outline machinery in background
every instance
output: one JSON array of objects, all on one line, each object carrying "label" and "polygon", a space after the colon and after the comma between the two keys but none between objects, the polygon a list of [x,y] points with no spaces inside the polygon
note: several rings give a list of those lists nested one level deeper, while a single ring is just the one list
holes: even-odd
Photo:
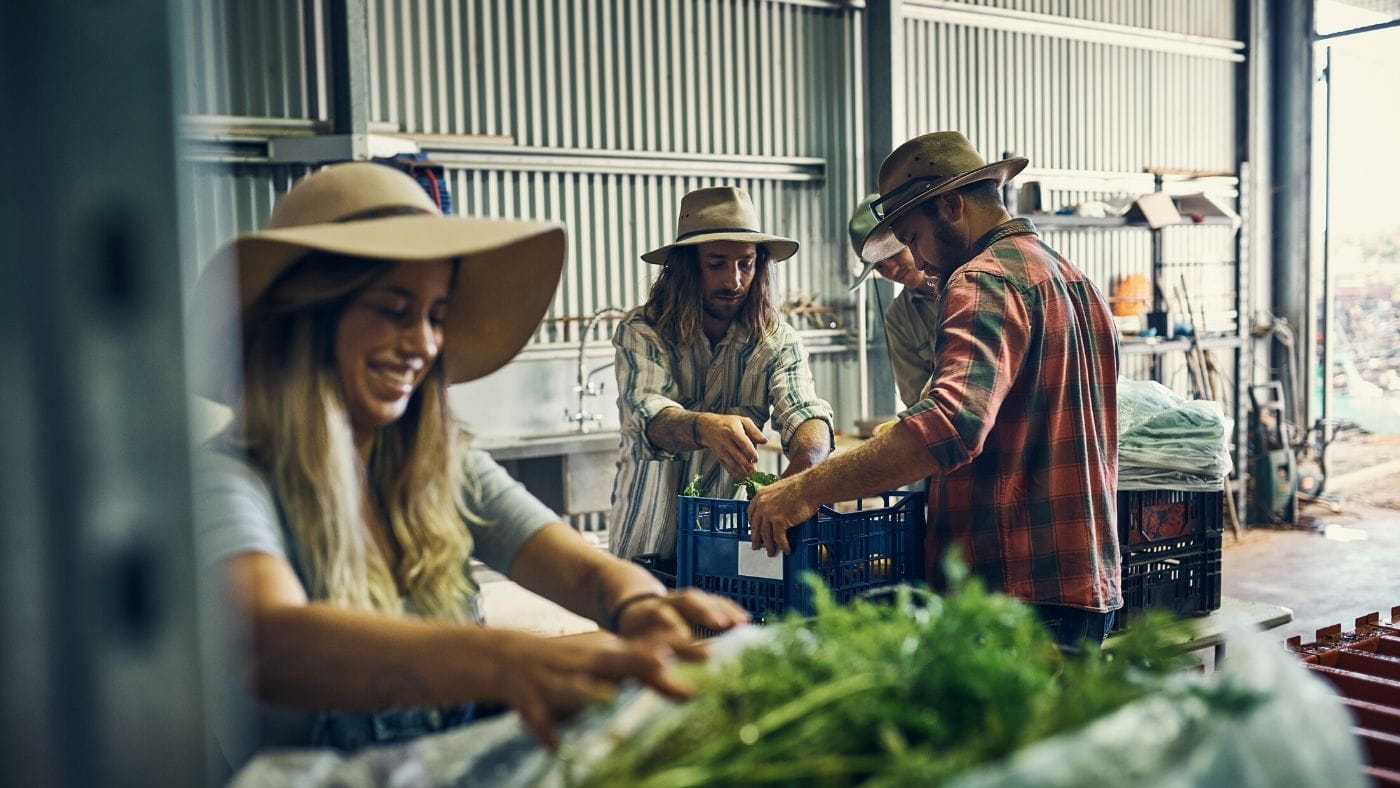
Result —
[{"label": "machinery in background", "polygon": [[1294,448],[1287,433],[1286,406],[1282,384],[1276,381],[1250,386],[1251,409],[1249,437],[1253,462],[1251,470],[1250,521],[1254,523],[1292,526],[1297,524],[1297,501],[1298,479]]}]

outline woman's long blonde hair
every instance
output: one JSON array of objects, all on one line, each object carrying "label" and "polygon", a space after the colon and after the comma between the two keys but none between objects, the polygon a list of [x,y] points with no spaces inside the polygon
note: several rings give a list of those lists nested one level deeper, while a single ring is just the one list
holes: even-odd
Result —
[{"label": "woman's long blonde hair", "polygon": [[[240,439],[250,459],[268,475],[294,544],[296,560],[311,598],[359,610],[401,615],[406,597],[415,615],[448,620],[467,619],[469,598],[475,591],[467,568],[473,542],[466,521],[480,521],[471,510],[477,491],[466,471],[467,434],[451,419],[441,359],[414,393],[403,417],[377,431],[367,464],[360,460],[334,359],[335,334],[344,310],[393,263],[314,252],[289,268],[244,316],[244,380],[241,418],[230,427],[229,438]],[[368,528],[365,506],[376,507],[399,551],[398,565],[392,568]]]}]

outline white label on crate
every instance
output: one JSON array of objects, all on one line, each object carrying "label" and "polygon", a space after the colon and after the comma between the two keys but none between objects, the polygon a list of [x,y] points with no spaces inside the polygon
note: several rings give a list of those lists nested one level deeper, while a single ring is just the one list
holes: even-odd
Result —
[{"label": "white label on crate", "polygon": [[769,558],[765,549],[753,550],[750,541],[740,541],[736,543],[738,559],[738,574],[745,576],[766,578],[776,580],[783,580],[783,563],[784,555],[781,551]]}]

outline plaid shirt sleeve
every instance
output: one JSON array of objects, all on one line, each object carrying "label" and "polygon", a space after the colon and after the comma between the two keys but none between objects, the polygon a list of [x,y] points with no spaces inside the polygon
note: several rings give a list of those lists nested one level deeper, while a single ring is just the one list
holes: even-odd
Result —
[{"label": "plaid shirt sleeve", "polygon": [[817,395],[805,350],[797,333],[789,326],[783,325],[779,328],[781,343],[770,367],[769,390],[773,405],[772,424],[780,432],[783,449],[787,451],[792,439],[802,424],[811,419],[820,419],[827,424],[831,439],[834,435],[834,414],[831,406]]},{"label": "plaid shirt sleeve", "polygon": [[929,396],[900,415],[903,424],[912,430],[946,472],[971,462],[980,452],[1025,357],[1030,337],[1029,314],[1022,296],[1001,274],[963,269],[949,279],[944,299],[942,324],[935,351],[933,385]]},{"label": "plaid shirt sleeve", "polygon": [[652,443],[646,435],[646,428],[654,417],[667,408],[685,408],[676,398],[681,395],[671,368],[671,358],[653,329],[638,317],[620,323],[612,340],[616,350],[616,371],[621,430],[634,432],[638,439],[636,443],[647,460],[677,460],[679,456]]}]

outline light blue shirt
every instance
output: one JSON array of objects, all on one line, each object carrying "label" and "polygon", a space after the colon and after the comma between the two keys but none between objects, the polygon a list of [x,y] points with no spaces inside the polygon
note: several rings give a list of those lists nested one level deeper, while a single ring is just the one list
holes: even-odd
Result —
[{"label": "light blue shirt", "polygon": [[[239,668],[247,658],[247,634],[239,631],[240,621],[232,620],[232,627],[209,632],[211,647],[224,664],[209,683],[220,709],[216,736],[230,766],[237,768],[258,750],[270,746],[330,746],[349,750],[368,744],[390,742],[459,725],[471,719],[470,706],[447,709],[393,709],[376,712],[317,711],[283,708],[260,702],[247,691]],[[251,551],[285,559],[308,589],[285,530],[276,498],[265,476],[245,460],[219,449],[204,447],[195,462],[195,498],[199,527],[196,544],[201,568],[208,580],[222,561]],[[479,493],[471,509],[486,522],[465,524],[473,536],[475,557],[498,572],[507,573],[523,546],[541,527],[561,519],[520,485],[484,451],[470,450],[465,461]],[[206,582],[203,589],[209,604],[222,605],[215,583]]]},{"label": "light blue shirt", "polygon": [[[201,514],[198,545],[201,566],[210,568],[223,560],[245,552],[259,552],[278,557],[295,566],[276,500],[265,477],[244,460],[215,449],[202,450],[196,472],[196,504]],[[466,458],[468,473],[478,485],[479,498],[472,508],[486,523],[467,523],[474,542],[474,557],[505,575],[524,543],[542,526],[562,519],[527,491],[484,451],[471,449]]]}]

